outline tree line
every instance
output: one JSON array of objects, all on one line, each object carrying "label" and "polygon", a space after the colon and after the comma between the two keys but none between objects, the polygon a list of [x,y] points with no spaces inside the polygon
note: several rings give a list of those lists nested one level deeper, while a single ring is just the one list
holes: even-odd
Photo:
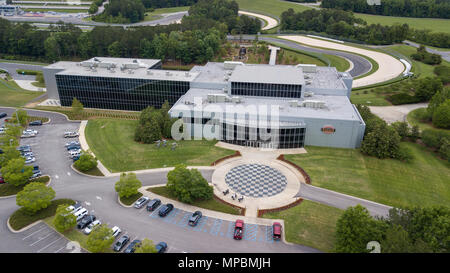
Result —
[{"label": "tree line", "polygon": [[390,16],[412,17],[423,18],[450,18],[450,2],[447,0],[406,0],[402,1],[396,0],[384,0],[380,1],[380,5],[369,5],[367,0],[322,0],[321,5],[322,8],[332,8],[361,13]]},{"label": "tree line", "polygon": [[450,47],[450,34],[444,33],[437,33],[426,30],[421,30],[411,29],[408,24],[395,24],[391,26],[384,26],[380,24],[372,24],[368,25],[367,22],[360,18],[356,18],[352,12],[342,10],[330,9],[325,9],[317,10],[313,9],[296,13],[292,8],[282,13],[280,26],[283,31],[295,31],[300,30],[316,32],[363,42],[370,44],[386,44],[399,43],[407,39],[424,44],[445,48]]},{"label": "tree line", "polygon": [[190,6],[196,3],[199,0],[142,0],[143,5],[147,8],[156,8],[154,9],[161,8],[177,7],[182,6]]}]

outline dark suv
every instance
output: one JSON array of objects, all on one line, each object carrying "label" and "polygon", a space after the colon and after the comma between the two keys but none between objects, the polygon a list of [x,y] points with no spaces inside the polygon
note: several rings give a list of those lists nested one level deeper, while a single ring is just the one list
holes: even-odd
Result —
[{"label": "dark suv", "polygon": [[131,242],[125,250],[124,253],[134,253],[136,249],[141,243],[141,241],[139,240],[135,240]]},{"label": "dark suv", "polygon": [[129,236],[125,235],[124,235],[120,237],[114,245],[114,251],[118,252],[127,244],[130,239]]},{"label": "dark suv", "polygon": [[165,217],[167,215],[173,210],[174,206],[171,204],[167,204],[163,205],[160,209],[158,213],[160,217]]},{"label": "dark suv", "polygon": [[202,213],[199,211],[195,211],[192,215],[189,220],[189,225],[192,226],[196,226],[201,218],[202,217]]},{"label": "dark suv", "polygon": [[36,120],[31,122],[30,121],[29,126],[41,126],[42,125],[42,121],[40,120]]},{"label": "dark suv", "polygon": [[161,200],[158,199],[154,199],[148,202],[147,207],[146,206],[147,211],[153,211],[161,204]]},{"label": "dark suv", "polygon": [[83,229],[91,223],[96,220],[96,217],[93,215],[86,215],[78,222],[77,227],[79,229]]},{"label": "dark suv", "polygon": [[3,112],[0,113],[0,118],[3,118],[7,116],[7,113]]}]

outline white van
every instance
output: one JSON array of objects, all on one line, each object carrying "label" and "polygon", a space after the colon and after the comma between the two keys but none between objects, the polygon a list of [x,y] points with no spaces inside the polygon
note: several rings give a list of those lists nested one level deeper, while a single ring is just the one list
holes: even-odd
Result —
[{"label": "white van", "polygon": [[84,216],[88,214],[88,210],[84,208],[80,209],[82,210],[77,211],[74,215],[76,216],[76,220],[78,221],[82,219]]},{"label": "white van", "polygon": [[70,154],[70,158],[72,158],[76,156],[80,156],[82,152],[81,150],[72,150],[68,153]]}]

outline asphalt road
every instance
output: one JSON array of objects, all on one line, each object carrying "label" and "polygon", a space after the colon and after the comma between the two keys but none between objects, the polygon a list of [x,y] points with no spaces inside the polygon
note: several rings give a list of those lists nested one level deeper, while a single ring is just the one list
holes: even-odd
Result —
[{"label": "asphalt road", "polygon": [[38,65],[21,64],[15,63],[8,63],[0,62],[0,69],[2,69],[8,71],[9,75],[15,80],[35,80],[35,75],[21,75],[16,72],[17,69],[29,70],[42,71],[42,66]]},{"label": "asphalt road", "polygon": [[[78,174],[70,168],[71,161],[63,144],[74,139],[64,139],[62,136],[65,130],[76,130],[80,123],[67,121],[64,116],[55,113],[27,110],[30,115],[47,117],[51,119],[50,123],[34,128],[39,131],[38,137],[22,139],[21,144],[30,144],[37,160],[33,165],[39,165],[44,175],[50,175],[52,180],[50,185],[56,192],[56,198],[70,198],[78,201],[100,220],[111,227],[115,225],[119,226],[124,234],[128,234],[132,239],[139,238],[148,238],[155,242],[164,241],[169,245],[168,252],[290,252],[317,252],[317,250],[305,246],[288,244],[271,240],[269,226],[247,224],[242,242],[231,239],[233,223],[219,219],[204,217],[197,227],[193,228],[186,225],[188,212],[176,209],[165,218],[161,218],[155,214],[150,215],[145,209],[124,208],[117,203],[117,195],[113,187],[118,177],[106,178],[93,178]],[[52,252],[65,241],[47,232],[35,230],[37,234],[24,239],[29,233],[11,233],[6,226],[7,219],[18,207],[15,203],[15,198],[0,199],[0,236],[2,240],[0,247],[0,252]],[[166,183],[167,170],[157,173],[138,175],[144,186]],[[202,171],[202,175],[210,182],[212,170]],[[1,112],[6,112],[10,115],[14,110],[10,108],[0,108]],[[54,246],[41,249],[57,240]]]},{"label": "asphalt road", "polygon": [[[292,41],[277,38],[267,37],[263,35],[259,35],[257,39],[264,41],[277,43],[291,48],[309,52],[324,54],[334,55],[345,58],[349,60],[353,63],[353,68],[347,72],[353,77],[361,76],[369,72],[372,67],[370,62],[365,58],[358,55],[346,52],[322,49],[305,46]],[[255,37],[255,35],[242,35],[243,39],[253,40]],[[239,36],[229,36],[226,38],[235,40],[240,38]]]},{"label": "asphalt road", "polygon": [[[441,55],[443,59],[449,62],[450,62],[450,50],[448,51],[441,51],[437,50],[427,47],[426,46],[426,51],[430,53]],[[420,44],[411,41],[405,40],[407,41],[404,41],[405,44],[418,48],[420,47]]]}]

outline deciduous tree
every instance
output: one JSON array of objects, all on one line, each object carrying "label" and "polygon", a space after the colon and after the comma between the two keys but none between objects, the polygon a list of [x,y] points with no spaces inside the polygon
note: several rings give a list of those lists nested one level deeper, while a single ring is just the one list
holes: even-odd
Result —
[{"label": "deciduous tree", "polygon": [[16,201],[17,205],[22,207],[29,213],[33,214],[40,210],[48,207],[51,203],[55,196],[55,191],[51,187],[47,187],[44,183],[36,182],[31,182],[30,184],[26,185],[22,191],[18,193],[16,197]]}]

